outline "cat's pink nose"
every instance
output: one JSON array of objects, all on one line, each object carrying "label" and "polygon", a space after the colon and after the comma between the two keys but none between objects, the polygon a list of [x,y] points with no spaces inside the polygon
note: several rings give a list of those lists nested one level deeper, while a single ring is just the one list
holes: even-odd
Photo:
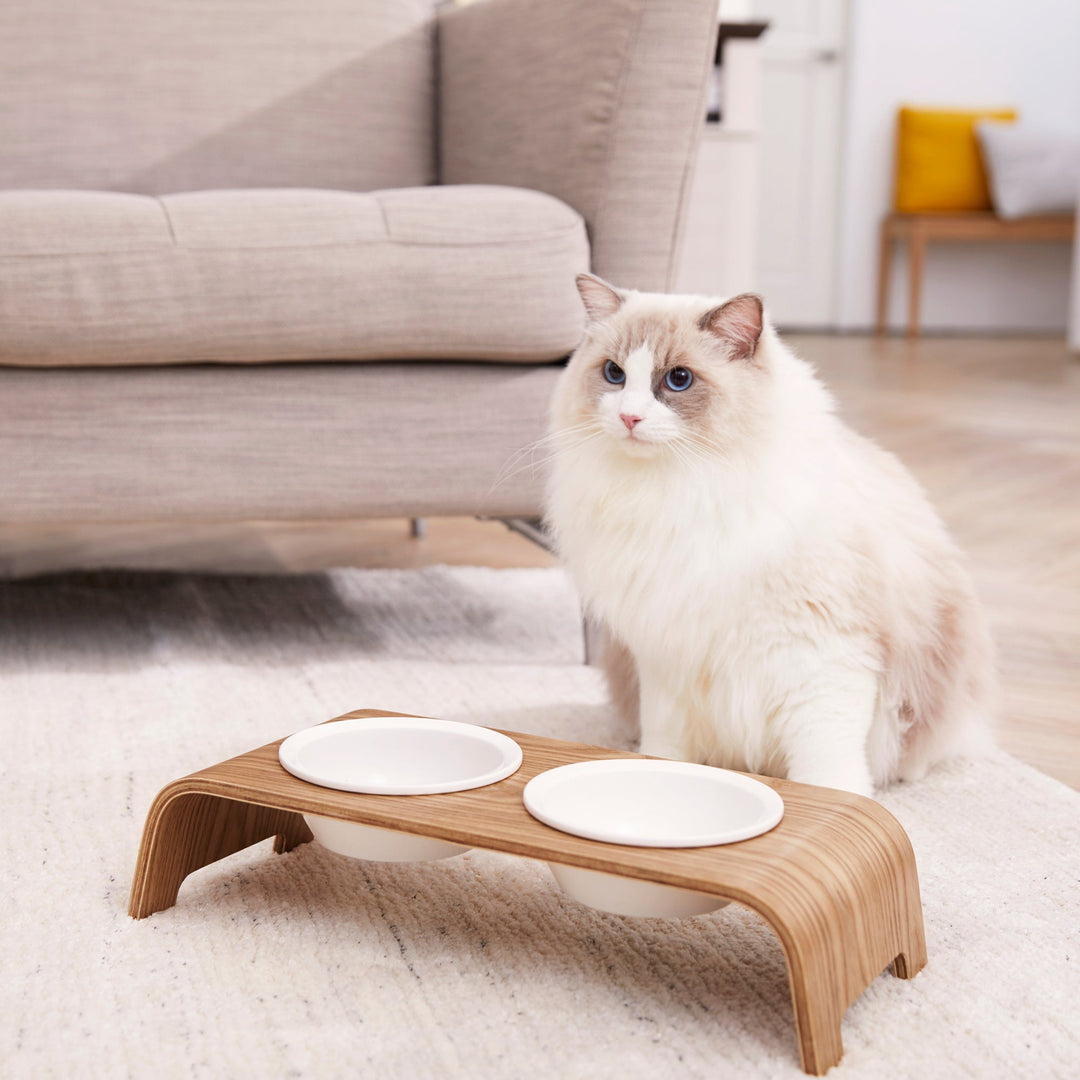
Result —
[{"label": "cat's pink nose", "polygon": [[639,416],[622,413],[620,413],[620,418],[626,426],[628,430],[632,432],[634,428],[643,418]]}]

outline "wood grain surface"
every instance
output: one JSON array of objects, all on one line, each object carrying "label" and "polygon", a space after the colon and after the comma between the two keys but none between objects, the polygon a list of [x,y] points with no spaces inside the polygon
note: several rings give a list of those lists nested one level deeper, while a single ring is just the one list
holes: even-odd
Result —
[{"label": "wood grain surface", "polygon": [[[779,826],[764,835],[730,845],[689,849],[654,849],[602,843],[562,833],[530,817],[522,802],[523,787],[536,774],[574,761],[636,757],[631,754],[506,731],[523,749],[523,766],[509,778],[484,788],[439,795],[385,796],[342,792],[313,785],[287,773],[278,762],[278,741],[166,785],[148,813],[128,910],[136,919],[173,905],[183,879],[195,869],[273,835],[279,852],[311,839],[301,814],[310,813],[712,894],[758,911],[778,935],[787,959],[802,1064],[807,1073],[820,1074],[841,1058],[840,1024],[845,1010],[890,963],[898,977],[911,978],[927,962],[915,859],[908,838],[896,820],[875,801],[848,793],[758,776],[784,798],[785,814]],[[380,714],[380,710],[356,710],[336,719]]]}]

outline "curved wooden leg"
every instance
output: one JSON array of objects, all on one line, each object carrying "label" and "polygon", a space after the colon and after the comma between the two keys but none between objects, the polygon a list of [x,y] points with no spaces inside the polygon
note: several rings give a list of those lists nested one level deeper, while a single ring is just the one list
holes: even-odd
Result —
[{"label": "curved wooden leg", "polygon": [[[842,981],[845,958],[839,952],[830,958],[828,945],[821,948],[812,947],[809,951],[803,951],[794,964],[789,956],[789,978],[802,1066],[805,1073],[821,1076],[841,1060],[843,1052],[841,1029],[843,1017],[850,1003],[847,999],[850,993],[844,989]],[[912,941],[908,951],[897,955],[892,963],[894,974],[903,979],[913,978],[926,964],[925,943]]]},{"label": "curved wooden leg", "polygon": [[[750,904],[776,931],[786,958],[802,1068],[811,1075],[822,1075],[842,1057],[841,1023],[848,1007],[891,965],[897,978],[912,978],[926,965],[927,955],[917,872],[910,842],[897,821],[881,805],[860,799],[865,814],[861,820],[849,821],[841,834],[821,837],[829,854],[815,873],[799,878],[777,872],[775,884],[783,884]],[[842,864],[836,861],[837,850],[845,856]]]},{"label": "curved wooden leg", "polygon": [[274,851],[285,852],[313,838],[301,815],[291,811],[273,809],[199,792],[178,791],[171,786],[165,788],[156,798],[147,817],[136,865],[128,909],[131,917],[139,919],[174,905],[181,884],[191,872],[270,837],[275,837]]},{"label": "curved wooden leg", "polygon": [[906,951],[899,953],[892,962],[892,970],[895,977],[906,980],[914,978],[926,965],[927,959],[925,940],[923,939],[917,942],[912,942]]},{"label": "curved wooden leg", "polygon": [[[884,969],[886,960],[879,969],[872,957],[876,953],[880,961],[890,950],[885,940],[856,942],[836,935],[836,926],[829,932],[827,919],[817,919],[791,931],[798,921],[786,925],[772,924],[785,949],[802,1069],[810,1075],[822,1075],[840,1061],[843,1053],[841,1026],[847,1008]],[[902,948],[891,961],[894,973],[898,978],[911,979],[926,965],[926,950],[920,910],[909,929],[898,928],[903,940],[892,944],[894,950],[898,943]]]},{"label": "curved wooden leg", "polygon": [[822,1075],[841,1060],[843,1052],[841,1033],[841,1023],[848,1004],[845,982],[844,958],[836,948],[830,949],[830,942],[822,940],[811,942],[786,942],[781,934],[787,956],[789,979],[802,1069],[812,1075]]}]

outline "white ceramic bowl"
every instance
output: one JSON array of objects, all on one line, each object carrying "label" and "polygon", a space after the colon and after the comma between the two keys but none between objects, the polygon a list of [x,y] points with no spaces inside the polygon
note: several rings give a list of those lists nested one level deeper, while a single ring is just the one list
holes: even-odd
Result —
[{"label": "white ceramic bowl", "polygon": [[[510,776],[521,766],[522,749],[506,735],[478,726],[433,718],[376,716],[350,719],[306,729],[286,738],[279,748],[279,759],[285,770],[309,782],[336,790],[383,795],[419,795],[459,791],[485,786]],[[304,816],[316,839],[329,849],[352,857],[385,861],[414,861],[447,857],[462,853],[467,847],[435,839],[312,815]]]},{"label": "white ceramic bowl", "polygon": [[727,901],[708,894],[601,872],[549,863],[553,875],[563,891],[579,902],[600,910],[626,916],[680,918],[709,913],[726,906]]},{"label": "white ceramic bowl", "polygon": [[359,859],[390,862],[406,862],[425,861],[451,857],[468,851],[468,847],[433,838],[412,835],[392,830],[306,814],[304,818],[317,842],[336,853]]},{"label": "white ceramic bowl", "polygon": [[[637,758],[582,762],[556,768],[534,778],[524,789],[524,803],[531,816],[561,831],[599,841],[635,846],[677,848],[721,845],[748,839],[777,826],[783,815],[783,799],[770,787],[740,774],[692,763]],[[723,901],[704,894],[605,873],[550,864],[557,879],[569,895],[589,905],[622,914],[674,917],[702,913],[723,906]]]}]

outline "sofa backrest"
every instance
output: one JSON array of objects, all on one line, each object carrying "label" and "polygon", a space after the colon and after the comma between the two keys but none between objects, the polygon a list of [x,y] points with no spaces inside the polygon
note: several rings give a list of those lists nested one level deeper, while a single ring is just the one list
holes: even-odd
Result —
[{"label": "sofa backrest", "polygon": [[680,233],[697,149],[704,126],[706,84],[713,69],[718,22],[716,0],[500,0],[440,9],[439,45],[441,181],[446,184],[488,183],[536,189],[558,197],[582,214],[589,232],[592,269],[617,284],[645,290],[664,290],[674,286]]},{"label": "sofa backrest", "polygon": [[436,181],[433,0],[14,0],[0,6],[0,187],[93,189],[153,194],[223,187],[325,187],[355,191],[427,184]]}]

